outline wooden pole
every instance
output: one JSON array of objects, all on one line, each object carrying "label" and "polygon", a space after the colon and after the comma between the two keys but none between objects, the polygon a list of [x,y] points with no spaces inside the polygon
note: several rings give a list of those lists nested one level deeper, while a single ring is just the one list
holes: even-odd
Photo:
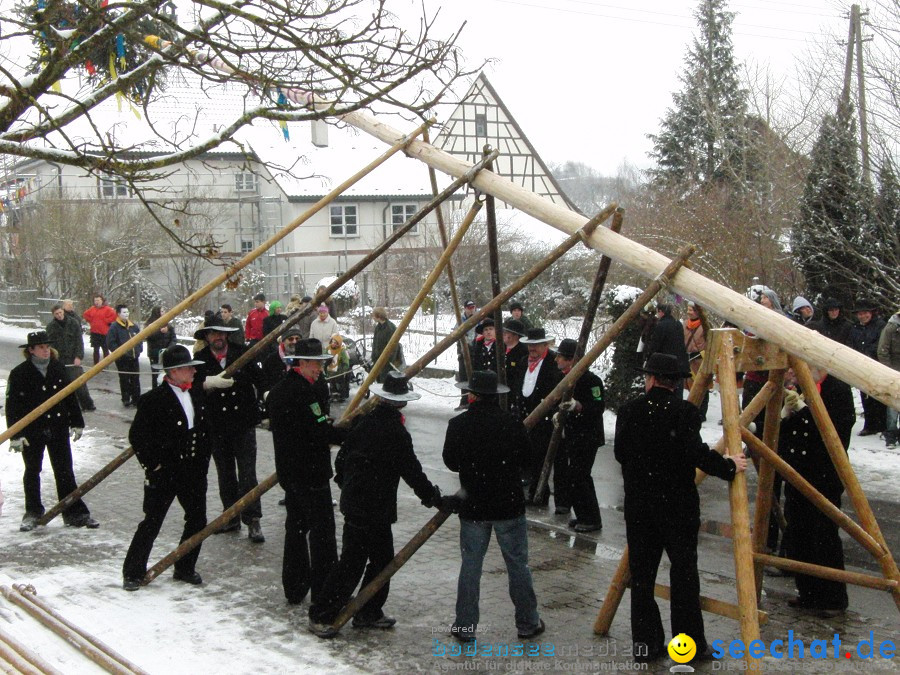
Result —
[{"label": "wooden pole", "polygon": [[40,675],[63,675],[62,671],[57,669],[5,631],[0,628],[0,660],[4,660],[15,669],[5,671],[12,673],[20,673]]},{"label": "wooden pole", "polygon": [[[737,588],[737,603],[740,610],[741,635],[746,645],[759,638],[758,608],[756,598],[747,496],[746,475],[740,471],[729,485],[733,534],[733,542]],[[717,362],[721,396],[723,426],[726,443],[726,456],[736,456],[742,453],[739,422],[740,412],[737,397],[734,360],[734,344],[730,331],[723,331],[716,337],[717,330],[711,331],[713,341],[718,337],[722,340]],[[758,660],[747,651],[744,659],[750,668],[758,669]]]},{"label": "wooden pole", "polygon": [[[584,239],[590,231],[610,216],[616,208],[614,204],[607,207],[588,222],[582,231],[578,231],[568,237],[542,260],[511,284],[497,297],[492,299],[471,317],[455,328],[452,332],[405,370],[404,375],[408,378],[412,378],[422,370],[425,366],[467,333],[473,327],[484,318],[492,314],[496,307],[500,306],[520,290],[526,286],[561,257],[576,244]],[[369,410],[375,403],[371,399],[350,414],[345,413],[337,425],[346,426],[352,418]]]},{"label": "wooden pole", "polygon": [[[446,268],[452,306],[456,319],[457,325],[462,324],[462,315],[454,271],[451,260]],[[467,340],[460,342],[466,378],[471,378],[472,366],[471,354]],[[449,240],[443,216],[443,210],[439,207],[436,212],[437,220],[442,247],[446,250]],[[434,194],[438,193],[436,173],[433,167],[427,165],[431,187]],[[423,135],[423,139],[426,143],[430,143],[427,129]],[[491,160],[495,159],[500,153],[495,150]],[[483,164],[486,159],[482,159]]]},{"label": "wooden pole", "polygon": [[790,572],[804,574],[834,581],[880,590],[891,591],[897,587],[897,581],[860,573],[832,568],[761,553],[755,553],[754,558],[760,564],[782,569]]},{"label": "wooden pole", "polygon": [[82,634],[71,630],[25,598],[21,594],[2,584],[0,591],[9,601],[17,605],[63,639],[69,644],[106,671],[115,675],[132,675],[133,672],[85,639]]},{"label": "wooden pole", "polygon": [[766,445],[747,429],[741,429],[742,438],[754,455],[763,459],[827,517],[844,530],[877,559],[884,554],[884,549],[879,542],[824,496],[774,451]]},{"label": "wooden pole", "polygon": [[344,413],[344,417],[350,414],[357,407],[372,383],[378,376],[391,357],[403,334],[426,297],[439,278],[451,257],[458,247],[482,206],[481,202],[475,202],[471,208],[432,271],[423,283],[422,287],[412,302],[403,318],[392,335],[384,349],[361,385]]},{"label": "wooden pole", "polygon": [[639,313],[643,306],[653,298],[664,285],[668,285],[670,279],[679,271],[696,248],[690,245],[682,248],[660,276],[652,282],[644,291],[613,324],[596,344],[573,367],[569,372],[523,421],[526,428],[531,428],[554,408],[561,399],[563,394],[573,389],[576,382],[590,366]]},{"label": "wooden pole", "polygon": [[[758,469],[757,492],[756,496],[752,537],[754,553],[766,553],[770,516],[773,509],[774,496],[773,491],[775,472],[773,465],[764,458],[760,458]],[[775,391],[767,404],[763,433],[763,443],[777,454],[777,446],[779,437],[783,391],[784,369],[771,370],[767,381],[775,387]],[[763,566],[757,562],[754,568],[757,602],[761,597],[763,578]]]},{"label": "wooden pole", "polygon": [[168,323],[180,313],[205,296],[258,258],[270,248],[283,239],[332,201],[344,191],[405,147],[411,139],[423,132],[430,122],[418,128],[412,135],[402,139],[364,168],[332,190],[309,209],[236,263],[232,264],[222,273],[169,310],[95,365],[0,434],[0,443],[12,437],[66,397],[74,392],[110,364]]},{"label": "wooden pole", "polygon": [[[502,291],[500,281],[499,256],[495,202],[495,197],[486,194],[485,201],[486,222],[492,297],[498,297]],[[499,305],[494,309],[493,318],[495,330],[495,341],[493,346],[495,357],[495,367],[499,384],[506,385],[505,358],[505,346],[503,340],[502,309]],[[505,393],[498,396],[500,407],[505,411],[508,407],[507,395]],[[486,156],[491,150],[491,146],[486,144],[483,150]],[[492,170],[492,166],[488,166],[487,170]]]},{"label": "wooden pole", "polygon": [[338,630],[355,616],[359,611],[388,581],[438,529],[450,516],[452,512],[439,510],[414,536],[394,557],[376,577],[359,592],[341,611],[331,626]]},{"label": "wooden pole", "polygon": [[[588,301],[576,346],[575,359],[576,363],[584,356],[609,271],[612,261],[608,256],[602,255]],[[554,428],[534,494],[534,501],[540,501],[548,484],[550,471],[553,465],[568,415],[565,411],[558,411],[559,418],[554,423]],[[614,214],[610,229],[617,232],[621,229],[624,209],[618,208]],[[561,403],[571,400],[574,390],[574,384],[572,389],[568,389],[563,395]]]},{"label": "wooden pole", "polygon": [[[849,496],[863,528],[883,546],[884,552],[877,560],[885,577],[900,581],[900,573],[867,499],[850,464],[847,453],[842,444],[822,400],[807,364],[799,358],[790,357],[789,361],[804,394],[808,405],[839,477]],[[900,611],[900,585],[891,592],[895,603]]]},{"label": "wooden pole", "polygon": [[87,641],[132,672],[146,675],[146,671],[121,655],[96,637],[84,631],[57,612],[37,596],[36,592],[33,587],[20,584],[14,584],[13,589],[18,592],[21,596],[71,631],[82,636]]},{"label": "wooden pole", "polygon": [[[735,620],[740,620],[740,609],[737,605],[701,595],[700,600],[701,610]],[[654,595],[667,600],[671,600],[671,587],[656,583],[654,587]],[[760,625],[765,625],[768,621],[768,613],[760,610],[757,610],[757,620]]]},{"label": "wooden pole", "polygon": [[[825,368],[832,374],[892,407],[900,409],[900,374],[851,348],[841,345],[758,304],[743,295],[717,283],[690,269],[684,269],[671,283],[671,290],[691,299],[710,311],[799,357]],[[566,233],[572,233],[584,224],[586,218],[491,172],[482,171],[473,182],[474,187]],[[648,278],[655,278],[670,261],[665,256],[602,227],[589,238],[590,246]],[[420,141],[412,141],[406,148],[406,154],[450,175],[461,175],[469,167],[469,163]],[[356,112],[341,117],[347,123],[388,143],[394,143],[401,133],[366,113]]]}]

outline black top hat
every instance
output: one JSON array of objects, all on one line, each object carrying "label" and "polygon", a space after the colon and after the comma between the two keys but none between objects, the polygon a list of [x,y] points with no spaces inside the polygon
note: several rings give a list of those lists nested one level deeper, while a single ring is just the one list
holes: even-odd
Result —
[{"label": "black top hat", "polygon": [[525,326],[520,320],[510,318],[503,322],[503,326],[504,332],[508,332],[513,333],[521,337],[525,337],[527,333]]},{"label": "black top hat", "polygon": [[521,342],[527,344],[549,343],[554,341],[555,338],[551,336],[547,336],[544,328],[540,327],[541,328],[532,328],[527,330],[527,337],[522,339]]},{"label": "black top hat", "polygon": [[167,370],[180,367],[195,366],[203,365],[204,361],[194,360],[189,350],[185,346],[176,344],[168,347],[159,353],[159,362],[151,364],[152,368],[158,370]]},{"label": "black top hat", "polygon": [[567,359],[574,358],[577,346],[577,340],[567,338],[562,340],[556,348],[557,354]]},{"label": "black top hat", "polygon": [[843,308],[843,302],[838,299],[833,297],[829,297],[824,301],[823,306],[826,311],[832,309],[839,309]]},{"label": "black top hat", "polygon": [[650,356],[644,368],[637,368],[638,372],[670,378],[679,378],[690,377],[691,373],[682,371],[679,366],[678,359],[673,355],[657,352]]},{"label": "black top hat", "polygon": [[856,305],[854,308],[854,313],[863,311],[874,312],[878,310],[878,306],[872,299],[868,298],[862,298],[856,301]]},{"label": "black top hat", "polygon": [[472,373],[471,379],[467,382],[461,382],[455,383],[455,386],[463,390],[478,394],[500,394],[510,392],[510,387],[498,383],[498,377],[496,372],[479,370]]},{"label": "black top hat", "polygon": [[27,334],[27,343],[19,346],[19,348],[26,348],[44,344],[51,345],[55,343],[49,338],[48,333],[44,330],[37,330],[39,331],[34,331]]},{"label": "black top hat", "polygon": [[475,332],[479,335],[483,334],[484,328],[489,327],[494,327],[494,320],[491,318],[484,318],[476,327]]},{"label": "black top hat", "polygon": [[523,306],[520,302],[516,301],[512,302],[509,306],[510,311],[519,310],[523,310]]},{"label": "black top hat", "polygon": [[330,360],[333,358],[331,354],[324,354],[323,349],[322,342],[315,338],[305,338],[295,344],[294,354],[283,356],[287,360]]},{"label": "black top hat", "polygon": [[388,400],[399,401],[409,401],[421,398],[420,394],[413,392],[407,378],[401,374],[396,372],[389,372],[384,384],[374,384],[370,388],[375,395]]},{"label": "black top hat", "polygon": [[238,328],[224,325],[223,319],[219,316],[214,316],[208,320],[206,324],[196,330],[193,336],[195,340],[206,340],[205,333],[208,331],[214,331],[226,333],[238,330]]}]

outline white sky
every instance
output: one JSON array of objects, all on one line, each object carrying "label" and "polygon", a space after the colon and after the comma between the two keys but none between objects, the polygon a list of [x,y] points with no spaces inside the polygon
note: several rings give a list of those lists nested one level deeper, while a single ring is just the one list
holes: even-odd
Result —
[{"label": "white sky", "polygon": [[[641,168],[649,166],[647,133],[655,133],[678,85],[685,52],[697,29],[693,14],[699,0],[435,0],[395,0],[387,5],[398,13],[424,6],[429,15],[440,9],[439,34],[446,35],[450,28],[468,21],[459,43],[471,63],[487,58],[499,59],[486,70],[489,78],[540,154],[549,162],[578,160],[612,176],[624,158]],[[737,14],[733,26],[733,41],[739,60],[768,64],[776,75],[791,75],[795,58],[804,56],[812,40],[831,34],[846,36],[850,2],[840,5],[834,0],[733,0],[728,7]]]}]

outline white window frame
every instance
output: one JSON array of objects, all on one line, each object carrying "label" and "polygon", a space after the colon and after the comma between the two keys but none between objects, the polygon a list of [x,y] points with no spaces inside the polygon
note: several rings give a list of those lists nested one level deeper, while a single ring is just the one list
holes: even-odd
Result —
[{"label": "white window frame", "polygon": [[234,188],[236,192],[257,192],[258,185],[257,176],[253,172],[247,171],[237,171],[234,175]]},{"label": "white window frame", "polygon": [[[401,227],[413,216],[418,212],[419,208],[417,204],[413,203],[392,203],[390,206],[390,212],[392,231],[395,231]],[[408,233],[414,235],[419,233],[419,223],[415,224]]]},{"label": "white window frame", "polygon": [[359,207],[355,204],[332,204],[329,208],[329,235],[333,238],[355,238],[360,236],[359,231]]},{"label": "white window frame", "polygon": [[243,240],[243,238],[240,242],[241,255],[245,255],[253,251],[255,247],[253,240]]},{"label": "white window frame", "polygon": [[128,198],[130,195],[129,187],[123,179],[112,176],[100,176],[98,179],[98,191],[100,199],[109,199]]}]

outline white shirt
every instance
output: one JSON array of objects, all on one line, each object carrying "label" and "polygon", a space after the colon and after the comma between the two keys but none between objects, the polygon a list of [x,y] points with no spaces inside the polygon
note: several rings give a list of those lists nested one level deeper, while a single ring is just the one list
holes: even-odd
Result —
[{"label": "white shirt", "polygon": [[183,409],[187,420],[187,427],[189,430],[193,428],[194,424],[194,409],[191,397],[189,391],[185,391],[167,381],[167,382],[175,394]]},{"label": "white shirt", "polygon": [[526,369],[523,382],[522,391],[523,397],[529,397],[533,392],[535,387],[539,372],[546,357],[541,360],[533,370]]}]

